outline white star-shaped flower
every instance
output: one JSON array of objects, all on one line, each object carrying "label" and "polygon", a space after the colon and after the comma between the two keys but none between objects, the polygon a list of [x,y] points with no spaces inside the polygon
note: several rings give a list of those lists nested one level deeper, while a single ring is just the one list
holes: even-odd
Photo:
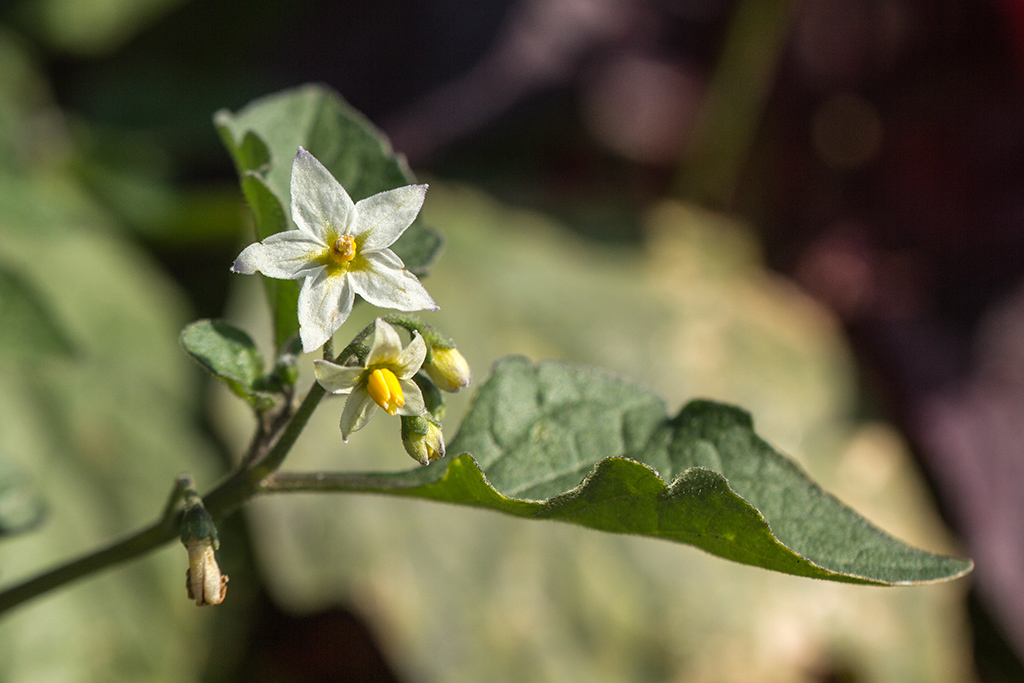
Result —
[{"label": "white star-shaped flower", "polygon": [[349,317],[356,293],[374,306],[408,311],[438,308],[431,296],[390,247],[413,222],[424,201],[427,185],[410,185],[379,193],[354,203],[344,188],[316,158],[300,146],[293,162],[290,188],[292,217],[298,229],[279,232],[245,248],[235,260],[232,271],[245,274],[260,272],[267,276],[282,279],[304,279],[298,301],[300,336],[305,352],[321,347]]},{"label": "white star-shaped flower", "polygon": [[364,364],[360,366],[343,366],[324,360],[314,360],[315,378],[326,390],[336,394],[349,394],[340,422],[343,440],[366,424],[379,406],[392,415],[418,416],[427,412],[421,391],[412,378],[421,367],[426,355],[426,345],[419,333],[414,333],[410,344],[403,348],[398,334],[394,327],[378,318],[375,322],[374,336]]}]

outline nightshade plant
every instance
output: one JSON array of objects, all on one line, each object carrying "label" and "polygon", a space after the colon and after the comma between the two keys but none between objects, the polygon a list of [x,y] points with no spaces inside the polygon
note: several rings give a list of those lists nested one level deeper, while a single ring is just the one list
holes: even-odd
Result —
[{"label": "nightshade plant", "polygon": [[[861,584],[908,585],[953,579],[970,572],[972,562],[916,550],[880,530],[813,483],[798,467],[756,435],[750,416],[740,408],[696,399],[671,416],[657,395],[597,370],[563,362],[533,362],[518,356],[497,361],[452,440],[444,444],[444,391],[457,391],[471,384],[470,368],[452,340],[408,312],[437,307],[420,282],[440,250],[441,237],[417,217],[425,194],[379,133],[337,95],[319,86],[307,86],[258,100],[237,113],[217,112],[214,122],[235,163],[259,239],[239,255],[234,271],[264,274],[276,356],[268,368],[249,333],[217,319],[189,324],[180,335],[184,350],[252,407],[256,430],[247,453],[221,482],[201,496],[188,475],[178,478],[160,518],[134,534],[0,592],[0,612],[87,574],[148,552],[178,536],[189,550],[189,596],[199,604],[216,604],[225,598],[225,579],[215,564],[216,524],[255,496],[289,492],[370,492],[486,508],[525,518],[558,520],[601,530],[685,542],[727,559],[795,575]],[[342,413],[340,441],[353,437],[379,407],[399,419],[394,434],[420,466],[398,473],[300,472],[283,469],[288,453],[327,391],[350,394]],[[356,294],[374,306],[396,309],[350,335],[344,329]],[[298,353],[323,348],[313,381],[301,399]],[[334,349],[333,336],[340,331],[350,340],[338,353]]]}]

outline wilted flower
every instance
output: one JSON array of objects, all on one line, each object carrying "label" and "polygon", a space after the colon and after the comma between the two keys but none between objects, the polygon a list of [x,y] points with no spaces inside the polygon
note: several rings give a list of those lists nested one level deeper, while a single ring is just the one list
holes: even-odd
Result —
[{"label": "wilted flower", "polygon": [[199,539],[193,539],[185,544],[188,552],[189,566],[186,573],[186,585],[188,597],[195,600],[197,606],[220,604],[226,598],[226,585],[228,581],[228,576],[221,573],[215,557],[215,547],[213,539],[209,538]]},{"label": "wilted flower", "polygon": [[421,336],[415,332],[409,345],[403,348],[398,334],[394,327],[378,318],[375,322],[374,338],[363,366],[343,366],[324,360],[313,361],[316,379],[326,390],[336,394],[349,394],[341,419],[341,432],[344,440],[367,423],[379,406],[392,415],[414,416],[424,414],[425,408],[422,393],[412,378],[420,368],[426,355],[426,346]]},{"label": "wilted flower", "polygon": [[300,146],[294,160],[291,178],[291,212],[297,229],[279,232],[245,248],[235,260],[232,270],[245,275],[260,271],[266,276],[282,279],[304,279],[298,301],[298,313],[303,350],[309,352],[323,345],[349,317],[356,293],[374,306],[408,311],[439,308],[416,277],[406,269],[400,258],[389,248],[413,222],[424,200],[427,185],[410,185],[383,192],[354,203],[346,191],[322,164]]},{"label": "wilted flower", "polygon": [[180,537],[187,550],[189,566],[186,573],[186,585],[188,597],[196,601],[197,606],[221,604],[226,595],[227,576],[221,573],[215,557],[215,550],[219,545],[215,526],[212,518],[203,506],[201,501],[196,494],[193,500],[187,501],[183,517]]}]

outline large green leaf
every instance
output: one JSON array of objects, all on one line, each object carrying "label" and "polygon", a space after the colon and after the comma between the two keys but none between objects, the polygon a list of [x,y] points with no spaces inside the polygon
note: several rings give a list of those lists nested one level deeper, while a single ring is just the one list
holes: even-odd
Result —
[{"label": "large green leaf", "polygon": [[[235,114],[223,109],[215,114],[214,120],[221,137],[233,158],[247,199],[253,210],[260,239],[290,226],[290,172],[297,148],[301,145],[325,165],[356,201],[382,191],[413,183],[414,179],[402,157],[396,156],[385,136],[335,92],[318,85],[307,85],[256,100]],[[392,248],[412,272],[423,276],[440,250],[441,236],[418,218]],[[289,292],[290,301],[276,288],[269,293],[277,316],[277,339],[279,344],[297,330],[294,297]]]},{"label": "large green leaf", "polygon": [[727,559],[795,575],[854,583],[913,584],[956,578],[971,570],[972,562],[917,550],[884,533],[820,488],[793,463],[756,435],[749,414],[737,408],[707,401],[692,401],[675,418],[668,418],[661,400],[647,391],[588,368],[560,362],[533,364],[517,356],[499,362],[477,397],[461,429],[447,450],[457,456],[433,466],[366,482],[367,489],[493,509],[521,517],[559,520],[607,531],[642,535],[691,544]]}]

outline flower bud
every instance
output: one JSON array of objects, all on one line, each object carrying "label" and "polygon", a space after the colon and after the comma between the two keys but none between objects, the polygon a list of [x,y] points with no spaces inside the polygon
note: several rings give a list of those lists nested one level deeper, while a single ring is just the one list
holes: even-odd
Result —
[{"label": "flower bud", "polygon": [[455,392],[469,385],[472,380],[472,371],[464,356],[454,347],[444,347],[436,345],[431,348],[430,355],[423,367],[431,379],[438,387],[447,391]]},{"label": "flower bud", "polygon": [[431,461],[439,459],[445,455],[445,445],[441,426],[428,416],[414,416],[410,417],[402,416],[402,438],[404,447],[409,455],[423,465],[428,465]]}]

